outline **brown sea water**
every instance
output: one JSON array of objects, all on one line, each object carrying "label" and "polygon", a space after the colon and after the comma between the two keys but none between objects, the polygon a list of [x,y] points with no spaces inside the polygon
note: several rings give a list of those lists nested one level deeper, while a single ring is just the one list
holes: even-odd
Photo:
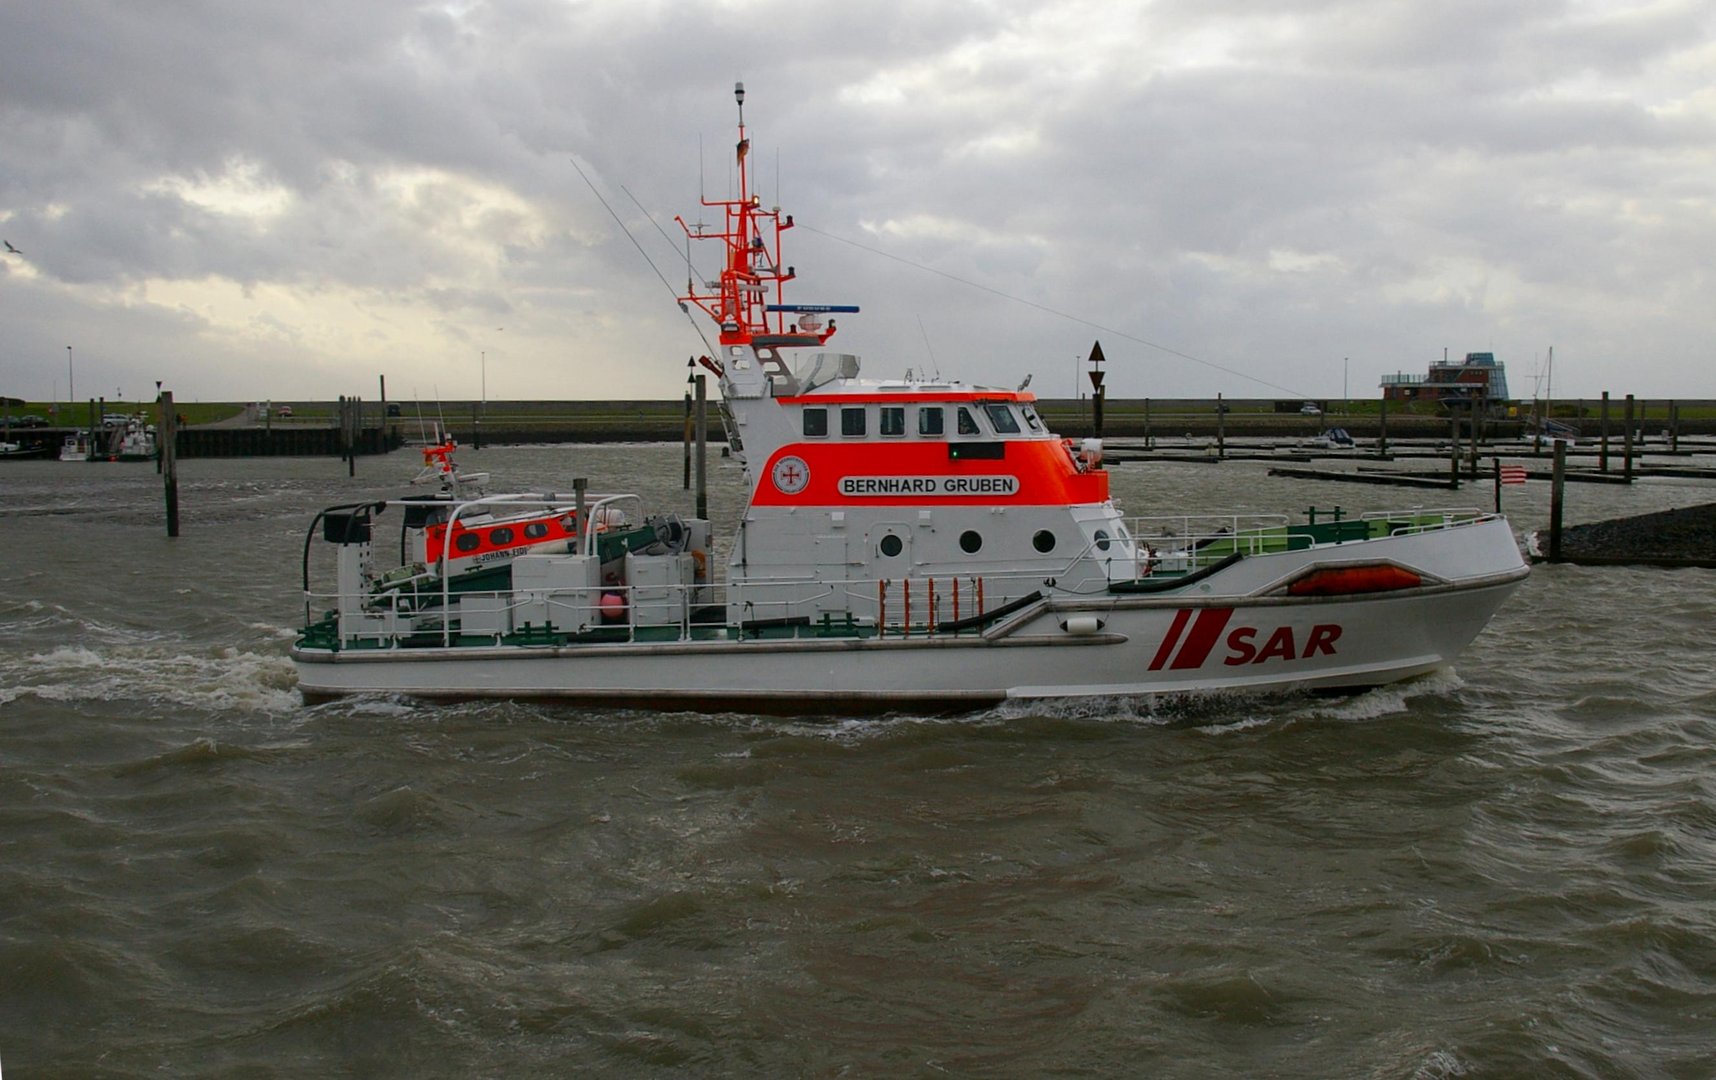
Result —
[{"label": "brown sea water", "polygon": [[[0,1060],[8,1076],[517,1075],[1711,1077],[1716,1064],[1716,571],[1541,567],[1451,672],[1353,697],[1066,702],[944,718],[790,719],[366,699],[309,709],[298,703],[286,649],[298,620],[302,532],[321,505],[399,492],[413,460],[363,459],[355,481],[332,459],[182,462],[183,537],[163,538],[159,480],[148,466],[7,463],[0,475]],[[1458,495],[1267,479],[1260,464],[1117,466],[1114,492],[1130,512],[1489,504],[1488,485]],[[517,489],[624,486],[686,510],[677,447],[494,448],[464,457]],[[1713,501],[1716,487],[1570,487],[1570,522]],[[1517,528],[1546,521],[1546,489],[1508,489]],[[732,521],[738,471],[716,464],[712,503]]]}]

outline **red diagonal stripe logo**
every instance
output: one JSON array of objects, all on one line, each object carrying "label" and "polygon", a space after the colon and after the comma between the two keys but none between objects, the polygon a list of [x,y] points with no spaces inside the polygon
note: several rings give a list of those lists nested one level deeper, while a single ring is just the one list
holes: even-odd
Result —
[{"label": "red diagonal stripe logo", "polygon": [[1191,614],[1190,609],[1178,609],[1172,623],[1149,667],[1151,671],[1161,670],[1177,643]]},{"label": "red diagonal stripe logo", "polygon": [[1211,608],[1200,612],[1187,637],[1185,643],[1171,665],[1172,671],[1197,668],[1202,666],[1233,613],[1233,608]]}]

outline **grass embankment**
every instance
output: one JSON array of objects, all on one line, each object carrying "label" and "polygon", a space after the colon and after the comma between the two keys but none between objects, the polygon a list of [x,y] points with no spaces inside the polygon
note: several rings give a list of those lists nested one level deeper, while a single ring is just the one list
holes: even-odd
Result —
[{"label": "grass embankment", "polygon": [[[86,426],[89,421],[89,406],[87,402],[74,403],[58,402],[26,402],[22,407],[12,407],[11,416],[34,415],[47,420],[51,426],[66,427]],[[175,401],[175,412],[185,417],[189,425],[212,423],[239,415],[243,409],[241,404],[220,402],[199,403]],[[133,402],[109,400],[103,404],[108,414],[144,415],[154,422],[159,417],[156,402]]]}]

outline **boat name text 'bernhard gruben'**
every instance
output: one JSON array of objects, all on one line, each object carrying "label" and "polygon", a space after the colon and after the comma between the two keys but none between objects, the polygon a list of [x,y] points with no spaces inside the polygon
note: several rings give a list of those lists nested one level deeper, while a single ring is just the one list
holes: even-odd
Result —
[{"label": "boat name text 'bernhard gruben'", "polygon": [[838,487],[841,495],[854,497],[908,495],[941,495],[953,497],[1003,497],[1017,494],[1020,484],[1015,476],[990,474],[969,476],[850,476],[840,479]]}]

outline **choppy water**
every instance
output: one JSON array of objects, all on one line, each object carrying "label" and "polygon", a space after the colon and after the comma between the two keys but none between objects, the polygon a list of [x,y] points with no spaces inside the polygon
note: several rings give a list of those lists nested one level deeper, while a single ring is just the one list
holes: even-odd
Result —
[{"label": "choppy water", "polygon": [[[148,467],[8,463],[0,476],[0,1061],[10,1076],[453,1075],[1700,1077],[1716,1076],[1716,577],[1711,572],[1541,567],[1452,673],[1351,698],[1234,700],[1174,707],[1110,700],[937,719],[795,720],[370,700],[304,709],[284,652],[297,619],[301,532],[318,506],[396,490],[411,461],[363,460],[356,482],[330,459],[183,463],[184,536],[164,539],[158,480]],[[1423,493],[1261,479],[1260,466],[1120,466],[1115,490],[1131,511],[1410,505]],[[567,487],[573,472],[615,477],[683,507],[677,448],[492,449],[465,457],[524,488]],[[1570,488],[1571,521],[1713,500],[1716,488]],[[1521,525],[1541,524],[1548,495],[1536,484],[1509,499]],[[737,488],[731,468],[715,472],[718,505]]]}]

